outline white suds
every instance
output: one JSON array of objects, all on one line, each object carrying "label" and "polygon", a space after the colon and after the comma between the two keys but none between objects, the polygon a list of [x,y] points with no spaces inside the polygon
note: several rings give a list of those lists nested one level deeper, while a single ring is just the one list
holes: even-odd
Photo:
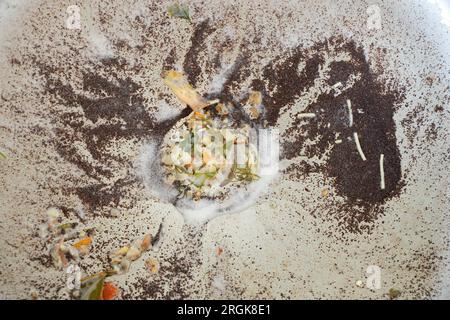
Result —
[{"label": "white suds", "polygon": [[223,88],[224,83],[227,81],[230,75],[234,69],[236,65],[223,65],[219,73],[214,76],[210,85],[208,92],[213,93],[220,93]]},{"label": "white suds", "polygon": [[151,195],[164,201],[170,202],[179,193],[172,188],[165,184],[164,179],[163,170],[160,163],[159,143],[155,141],[150,141],[141,147],[141,154],[136,164],[137,175],[141,178]]},{"label": "white suds", "polygon": [[385,183],[384,166],[384,154],[380,154],[379,167],[380,165],[380,186],[381,190],[384,190],[385,188]]},{"label": "white suds", "polygon": [[162,100],[157,103],[157,107],[158,109],[155,115],[157,121],[160,122],[173,118],[181,113],[180,109],[175,107],[168,104],[163,100]]},{"label": "white suds", "polygon": [[314,118],[315,116],[315,114],[313,113],[300,113],[296,116],[299,118]]},{"label": "white suds", "polygon": [[219,290],[220,291],[225,291],[227,283],[227,281],[225,280],[223,275],[218,275],[213,278],[212,286]]},{"label": "white suds", "polygon": [[112,47],[112,45],[108,38],[103,34],[99,32],[93,31],[92,30],[89,34],[88,38],[89,44],[89,48],[92,54],[101,59],[105,59],[114,57],[114,51]]},{"label": "white suds", "polygon": [[356,146],[359,153],[363,161],[366,161],[366,158],[363,152],[359,141],[358,135],[355,131],[353,134]]},{"label": "white suds", "polygon": [[83,207],[83,206],[79,205],[81,206],[78,206],[75,210],[75,211],[81,220],[85,220],[86,216],[86,213]]},{"label": "white suds", "polygon": [[349,115],[349,127],[352,127],[353,125],[353,114],[352,109],[351,102],[348,98],[347,100],[347,104]]}]

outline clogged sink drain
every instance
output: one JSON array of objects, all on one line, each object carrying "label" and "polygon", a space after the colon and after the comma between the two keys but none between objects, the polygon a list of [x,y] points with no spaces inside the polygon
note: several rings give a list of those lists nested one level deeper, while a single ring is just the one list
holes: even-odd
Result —
[{"label": "clogged sink drain", "polygon": [[167,133],[159,145],[156,158],[152,158],[147,166],[148,174],[152,177],[147,185],[152,193],[161,199],[172,203],[183,213],[187,221],[205,221],[219,214],[237,212],[253,204],[260,194],[267,188],[270,181],[277,173],[279,148],[278,136],[271,130],[264,128],[258,121],[263,113],[262,95],[258,92],[251,93],[246,105],[236,107],[230,103],[222,103],[218,100],[207,104],[188,83],[183,74],[171,70],[166,77],[166,81],[183,102],[188,103],[194,110],[190,115],[178,121]]}]

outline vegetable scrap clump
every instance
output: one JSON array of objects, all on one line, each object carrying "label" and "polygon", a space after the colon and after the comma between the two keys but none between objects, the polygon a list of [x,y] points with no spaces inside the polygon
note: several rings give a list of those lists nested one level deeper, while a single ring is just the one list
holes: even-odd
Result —
[{"label": "vegetable scrap clump", "polygon": [[242,107],[244,111],[248,116],[251,120],[257,120],[260,116],[263,110],[262,100],[262,96],[261,92],[257,91],[251,91],[250,93],[247,101]]},{"label": "vegetable scrap clump", "polygon": [[145,261],[145,264],[149,271],[154,274],[159,272],[159,263],[156,259],[152,258],[150,258]]},{"label": "vegetable scrap clump", "polygon": [[78,222],[63,222],[61,211],[57,208],[49,208],[47,211],[47,222],[40,226],[40,237],[50,242],[53,242],[50,249],[50,254],[54,266],[59,269],[67,267],[70,261],[78,262],[80,258],[89,254],[93,239],[94,228],[86,228],[80,227]]},{"label": "vegetable scrap clump", "polygon": [[[165,172],[166,183],[177,188],[179,192],[178,197],[198,200],[202,198],[216,198],[224,195],[229,187],[246,183],[259,179],[259,155],[253,141],[255,137],[250,126],[246,124],[237,127],[235,122],[230,115],[233,107],[222,103],[218,100],[208,100],[202,97],[188,82],[183,73],[173,70],[165,73],[164,81],[181,102],[188,105],[193,111],[181,124],[174,127],[166,137],[161,152],[161,162]],[[258,118],[262,100],[260,92],[252,92],[249,97],[248,106],[253,119]]]},{"label": "vegetable scrap clump", "polygon": [[105,281],[107,274],[106,272],[101,272],[81,279],[81,286],[79,296],[79,300],[114,300],[117,296],[119,291],[117,287],[114,283]]},{"label": "vegetable scrap clump", "polygon": [[166,146],[162,149],[162,163],[166,173],[166,182],[176,187],[180,193],[179,196],[197,200],[203,197],[214,197],[221,193],[224,186],[234,182],[250,182],[258,179],[259,166],[257,149],[251,140],[251,129],[249,125],[238,128],[231,128],[226,118],[212,117],[209,111],[203,112],[197,111],[192,113],[190,117],[168,137]]},{"label": "vegetable scrap clump", "polygon": [[136,240],[130,245],[125,246],[111,253],[109,257],[111,264],[111,269],[107,271],[108,275],[122,274],[128,271],[132,262],[138,259],[142,254],[144,252],[150,249],[152,245],[152,238],[151,234],[147,234],[141,239]]}]

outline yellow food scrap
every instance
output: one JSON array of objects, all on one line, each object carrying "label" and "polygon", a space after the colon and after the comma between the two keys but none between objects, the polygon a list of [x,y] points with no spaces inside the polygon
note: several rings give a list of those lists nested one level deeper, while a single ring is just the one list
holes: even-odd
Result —
[{"label": "yellow food scrap", "polygon": [[248,99],[246,108],[249,115],[253,120],[257,119],[260,115],[260,110],[262,103],[262,96],[261,92],[257,91],[251,91]]},{"label": "yellow food scrap", "polygon": [[170,70],[166,72],[164,78],[164,82],[173,92],[177,97],[182,102],[190,106],[194,111],[199,110],[205,107],[219,102],[218,100],[214,100],[210,101],[204,98],[199,94],[196,91],[189,83],[187,79],[183,73],[174,70]]},{"label": "yellow food scrap", "polygon": [[326,188],[325,188],[321,190],[321,195],[323,198],[327,198],[329,194],[329,190]]},{"label": "yellow food scrap", "polygon": [[256,107],[262,104],[262,96],[261,92],[257,91],[251,91],[249,96],[248,103],[249,104],[254,107]]},{"label": "yellow food scrap", "polygon": [[153,258],[150,258],[146,260],[146,265],[150,271],[150,272],[155,274],[156,273],[159,271],[159,264],[157,260]]},{"label": "yellow food scrap", "polygon": [[250,111],[252,119],[255,119],[259,117],[259,112],[256,107],[251,107],[249,111]]},{"label": "yellow food scrap", "polygon": [[211,153],[205,151],[205,153],[204,151],[202,155],[203,157],[203,162],[206,164],[213,159],[213,155],[212,157]]},{"label": "yellow food scrap", "polygon": [[129,247],[127,246],[125,246],[117,250],[114,254],[114,255],[119,256],[125,256],[127,253],[129,249]]},{"label": "yellow food scrap", "polygon": [[138,259],[141,255],[141,253],[140,249],[137,248],[132,246],[128,251],[126,255],[126,258],[130,261],[134,261]]}]

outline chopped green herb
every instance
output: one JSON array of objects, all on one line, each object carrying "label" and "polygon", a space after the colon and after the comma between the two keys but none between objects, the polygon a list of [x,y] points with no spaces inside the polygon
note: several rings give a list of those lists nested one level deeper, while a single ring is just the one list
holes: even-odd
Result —
[{"label": "chopped green herb", "polygon": [[189,13],[189,9],[188,7],[184,5],[175,4],[171,6],[168,9],[169,16],[189,20],[187,21],[191,22],[191,19]]},{"label": "chopped green herb", "polygon": [[215,177],[217,173],[217,171],[213,171],[215,172],[204,172],[206,173],[198,172],[194,173],[194,176],[197,177],[201,177],[205,176],[206,178],[211,179]]},{"label": "chopped green herb", "polygon": [[232,177],[237,180],[241,181],[245,181],[249,182],[254,181],[259,179],[260,177],[252,172],[250,168],[251,167],[239,167],[235,164],[232,169],[231,174]]},{"label": "chopped green herb", "polygon": [[6,159],[6,155],[0,151],[0,159]]},{"label": "chopped green herb", "polygon": [[179,166],[175,166],[175,170],[179,173],[181,174],[182,173],[186,173],[186,169],[183,167]]},{"label": "chopped green herb", "polygon": [[57,227],[60,231],[60,232],[64,234],[64,232],[65,234],[68,230],[73,229],[79,224],[76,222],[68,222],[70,223],[65,223],[57,226]]}]

